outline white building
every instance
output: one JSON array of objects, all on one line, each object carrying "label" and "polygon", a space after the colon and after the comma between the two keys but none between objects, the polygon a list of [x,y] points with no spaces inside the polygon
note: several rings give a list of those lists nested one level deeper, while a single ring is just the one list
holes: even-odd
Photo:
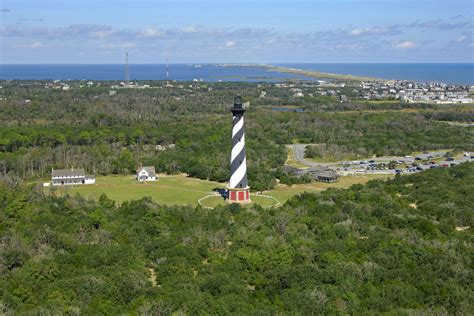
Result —
[{"label": "white building", "polygon": [[95,177],[92,175],[86,175],[84,169],[59,169],[52,171],[52,177],[51,182],[53,186],[70,185],[93,184],[95,183]]},{"label": "white building", "polygon": [[157,181],[158,179],[157,175],[156,174],[155,167],[153,166],[142,166],[137,169],[137,173],[136,176],[137,180],[141,182],[148,181]]}]

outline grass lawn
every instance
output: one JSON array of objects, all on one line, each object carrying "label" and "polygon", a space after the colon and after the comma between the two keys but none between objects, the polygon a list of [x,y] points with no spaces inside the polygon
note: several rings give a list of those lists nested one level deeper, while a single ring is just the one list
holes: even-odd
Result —
[{"label": "grass lawn", "polygon": [[283,185],[279,185],[273,190],[263,192],[265,195],[272,196],[279,200],[282,204],[283,203],[290,198],[295,195],[305,192],[319,192],[325,190],[329,188],[347,188],[354,184],[365,183],[371,180],[380,179],[386,180],[394,177],[391,175],[383,175],[372,174],[368,175],[360,175],[348,176],[340,177],[338,182],[332,183],[313,182],[308,184],[299,184],[291,186]]},{"label": "grass lawn", "polygon": [[135,200],[147,196],[151,197],[155,201],[162,204],[177,205],[197,205],[197,200],[204,196],[212,193],[214,188],[223,188],[224,185],[216,182],[206,181],[179,175],[167,176],[169,175],[160,175],[159,180],[154,182],[138,183],[132,174],[131,176],[105,176],[97,177],[94,185],[63,187],[59,189],[60,194],[68,193],[71,195],[78,193],[88,197],[97,198],[104,193],[110,198],[119,203],[129,200]]},{"label": "grass lawn", "polygon": [[[148,196],[158,203],[172,205],[190,205],[197,206],[198,200],[208,195],[214,194],[214,188],[224,188],[225,184],[209,181],[201,180],[180,175],[161,175],[158,181],[141,184],[137,182],[133,176],[105,176],[97,177],[95,185],[91,185],[60,187],[55,187],[59,195],[68,194],[73,195],[77,194],[96,199],[104,193],[110,198],[119,203],[129,200],[134,200]],[[386,179],[391,176],[386,175],[359,175],[351,176],[341,177],[339,182],[328,184],[319,182],[315,182],[308,184],[299,184],[291,187],[284,185],[278,185],[276,189],[264,192],[264,194],[273,197],[283,204],[286,200],[295,195],[305,192],[318,192],[332,187],[341,188],[345,188],[357,183],[364,183],[373,179]],[[252,194],[251,198],[254,203],[267,207],[275,205],[276,201],[270,198]],[[206,207],[213,207],[219,204],[225,204],[225,201],[219,197],[210,197],[202,200],[202,205]]]}]

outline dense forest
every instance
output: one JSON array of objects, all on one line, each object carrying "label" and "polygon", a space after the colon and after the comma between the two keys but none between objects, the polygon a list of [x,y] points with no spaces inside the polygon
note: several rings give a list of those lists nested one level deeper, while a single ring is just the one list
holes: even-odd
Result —
[{"label": "dense forest", "polygon": [[185,314],[300,314],[304,315],[327,314],[449,314],[468,315],[474,313],[473,269],[474,181],[474,163],[465,163],[451,168],[440,168],[387,181],[372,181],[365,185],[356,185],[344,190],[331,189],[317,194],[303,194],[290,199],[283,207],[267,209],[256,206],[245,208],[235,205],[209,209],[158,205],[149,199],[127,202],[119,206],[105,196],[95,201],[76,196],[55,197],[43,195],[42,191],[29,187],[0,187],[0,314],[111,314],[168,315],[174,312]]},{"label": "dense forest", "polygon": [[[88,172],[98,174],[127,174],[133,172],[139,163],[154,165],[158,172],[175,173],[184,172],[194,177],[224,182],[229,176],[229,161],[231,122],[229,110],[234,96],[239,93],[250,103],[246,116],[247,150],[250,184],[255,190],[271,189],[286,159],[285,144],[294,143],[329,144],[332,159],[348,153],[366,157],[373,155],[405,155],[417,151],[435,149],[474,150],[474,127],[450,125],[444,121],[471,122],[474,114],[471,106],[442,106],[438,105],[353,102],[340,103],[336,98],[317,95],[307,96],[319,88],[309,85],[300,86],[307,95],[302,99],[293,97],[291,90],[266,83],[199,83],[194,82],[174,83],[171,87],[162,82],[142,82],[154,86],[149,89],[121,89],[110,95],[111,87],[118,82],[100,82],[89,86],[82,82],[68,82],[72,90],[46,88],[51,82],[31,81],[3,81],[1,90],[2,98],[0,109],[0,175],[11,183],[17,183],[23,179],[48,178],[52,168],[85,168]],[[303,108],[303,112],[284,112],[272,110],[278,106]],[[174,148],[162,151],[156,149],[156,145],[177,144]],[[262,98],[261,91],[267,92]]]}]

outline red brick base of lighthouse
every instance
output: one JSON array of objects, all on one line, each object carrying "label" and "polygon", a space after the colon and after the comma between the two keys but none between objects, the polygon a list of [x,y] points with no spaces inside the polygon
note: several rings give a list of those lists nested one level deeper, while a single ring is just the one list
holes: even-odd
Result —
[{"label": "red brick base of lighthouse", "polygon": [[251,203],[250,194],[250,187],[246,187],[248,188],[228,188],[228,202],[231,203],[238,203],[242,204]]}]

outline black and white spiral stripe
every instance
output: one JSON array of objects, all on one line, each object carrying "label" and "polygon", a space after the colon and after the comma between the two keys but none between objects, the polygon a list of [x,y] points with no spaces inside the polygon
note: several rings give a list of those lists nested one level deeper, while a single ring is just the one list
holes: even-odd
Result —
[{"label": "black and white spiral stripe", "polygon": [[244,123],[244,119],[242,115],[233,116],[232,142],[231,161],[231,176],[229,186],[231,188],[248,188],[246,161],[245,146]]}]

